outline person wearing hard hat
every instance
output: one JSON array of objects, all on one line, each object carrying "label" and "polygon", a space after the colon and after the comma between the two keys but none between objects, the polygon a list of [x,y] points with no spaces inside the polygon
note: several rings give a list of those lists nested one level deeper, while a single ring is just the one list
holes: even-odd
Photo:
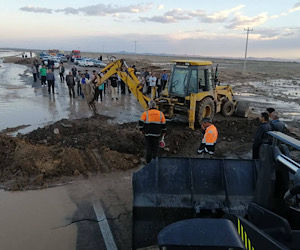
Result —
[{"label": "person wearing hard hat", "polygon": [[141,116],[139,122],[139,128],[143,133],[145,135],[146,153],[146,161],[147,163],[151,162],[151,160],[157,157],[158,150],[159,146],[159,140],[161,136],[166,134],[166,120],[164,114],[160,111],[156,109],[156,103],[152,100],[148,103],[149,109],[150,110],[145,111]]},{"label": "person wearing hard hat", "polygon": [[197,154],[208,153],[209,155],[213,155],[214,154],[216,142],[217,142],[218,134],[217,128],[213,125],[211,119],[207,118],[204,118],[201,123],[201,127],[203,131],[205,131],[199,148],[197,152],[199,153]]}]

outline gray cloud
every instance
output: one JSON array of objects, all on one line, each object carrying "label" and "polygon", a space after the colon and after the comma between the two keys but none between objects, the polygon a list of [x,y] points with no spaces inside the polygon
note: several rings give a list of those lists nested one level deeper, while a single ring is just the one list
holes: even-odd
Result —
[{"label": "gray cloud", "polygon": [[296,3],[293,7],[293,8],[297,8],[300,7],[300,2]]},{"label": "gray cloud", "polygon": [[140,17],[140,21],[145,22],[149,21],[153,22],[164,23],[174,23],[177,21],[171,16],[154,16],[149,18],[147,17]]},{"label": "gray cloud", "polygon": [[95,4],[97,5],[92,5],[84,7],[78,8],[72,8],[70,7],[62,9],[57,9],[56,12],[62,12],[66,14],[77,14],[81,13],[85,15],[92,16],[105,16],[114,14],[119,13],[139,13],[144,12],[151,8],[151,6],[149,5],[145,5],[139,4],[135,5],[123,6],[117,6],[101,4]]},{"label": "gray cloud", "polygon": [[61,9],[52,9],[36,7],[24,7],[20,8],[20,10],[29,12],[42,13],[46,13],[50,14],[56,12],[60,12],[66,14],[83,14],[89,16],[105,16],[112,15],[120,13],[129,13],[127,14],[145,12],[153,7],[152,6],[151,4],[138,4],[134,5],[122,6],[100,4],[96,4],[78,8],[68,7]]},{"label": "gray cloud", "polygon": [[164,13],[163,15],[144,18],[144,17],[140,18],[140,20],[144,22],[147,21],[157,22],[164,23],[173,23],[182,20],[198,19],[200,21],[204,23],[220,23],[225,21],[229,19],[231,15],[235,15],[239,10],[245,7],[244,5],[238,5],[236,7],[219,11],[212,13],[208,13],[205,11],[200,9],[192,11],[190,11],[179,9],[173,9]]},{"label": "gray cloud", "polygon": [[262,13],[258,15],[253,17],[244,16],[240,14],[238,14],[229,22],[231,23],[225,26],[225,27],[229,29],[241,29],[247,27],[253,27],[258,26],[264,23],[270,18],[267,13]]},{"label": "gray cloud", "polygon": [[292,27],[294,28],[288,27],[278,27],[276,28],[260,28],[254,29],[251,33],[251,37],[258,41],[271,40],[275,40],[288,39],[298,37],[300,36],[300,27]]},{"label": "gray cloud", "polygon": [[78,9],[73,8],[71,7],[67,7],[67,8],[56,10],[54,11],[59,12],[64,12],[66,14],[78,14],[79,13]]},{"label": "gray cloud", "polygon": [[52,13],[52,9],[46,8],[37,7],[29,6],[24,6],[26,7],[21,7],[20,10],[22,11],[29,12],[40,13],[44,13],[51,14]]},{"label": "gray cloud", "polygon": [[187,20],[192,19],[192,17],[189,11],[185,11],[181,9],[173,9],[169,11],[168,11],[163,15],[166,16],[171,17],[175,20]]}]

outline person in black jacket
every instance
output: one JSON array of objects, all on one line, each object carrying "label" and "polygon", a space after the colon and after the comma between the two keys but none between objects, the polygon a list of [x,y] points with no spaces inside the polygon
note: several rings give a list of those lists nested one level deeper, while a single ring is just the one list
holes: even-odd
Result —
[{"label": "person in black jacket", "polygon": [[272,130],[270,125],[269,122],[269,114],[266,112],[262,112],[260,118],[260,124],[255,134],[254,141],[252,149],[252,158],[255,159],[259,159],[259,149],[262,144],[267,143],[268,143],[268,135],[265,133]]},{"label": "person in black jacket", "polygon": [[71,71],[70,71],[68,75],[66,77],[66,81],[69,91],[69,95],[71,99],[72,97],[75,98],[75,90],[74,92],[75,81],[74,77]]},{"label": "person in black jacket", "polygon": [[278,131],[284,133],[288,132],[287,131],[287,129],[285,123],[279,120],[279,115],[277,111],[273,108],[268,108],[266,109],[269,114],[270,122],[270,124],[272,131]]}]

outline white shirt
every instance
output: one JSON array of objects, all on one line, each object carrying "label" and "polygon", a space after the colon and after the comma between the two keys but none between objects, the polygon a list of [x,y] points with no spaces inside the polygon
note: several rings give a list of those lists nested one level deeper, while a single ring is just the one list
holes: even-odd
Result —
[{"label": "white shirt", "polygon": [[156,82],[157,78],[154,76],[150,76],[149,79],[149,86],[154,87],[156,86]]}]

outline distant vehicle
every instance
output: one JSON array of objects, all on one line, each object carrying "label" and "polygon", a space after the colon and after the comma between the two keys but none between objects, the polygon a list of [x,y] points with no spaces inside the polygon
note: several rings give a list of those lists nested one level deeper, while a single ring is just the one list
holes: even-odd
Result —
[{"label": "distant vehicle", "polygon": [[71,55],[71,60],[73,63],[75,59],[81,58],[80,51],[81,50],[72,50]]},{"label": "distant vehicle", "polygon": [[49,49],[48,51],[49,55],[56,56],[59,52],[59,50],[55,49]]},{"label": "distant vehicle", "polygon": [[103,68],[107,66],[107,64],[100,60],[94,59],[92,59],[92,60],[94,64],[94,66],[98,67]]},{"label": "distant vehicle", "polygon": [[52,60],[52,57],[50,56],[46,56],[42,58],[43,63],[46,65],[48,65],[48,60]]},{"label": "distant vehicle", "polygon": [[54,68],[57,69],[59,68],[60,62],[61,61],[54,60]]},{"label": "distant vehicle", "polygon": [[60,62],[67,62],[68,61],[67,57],[63,54],[57,54],[57,58],[58,58]]},{"label": "distant vehicle", "polygon": [[78,65],[79,61],[84,60],[81,58],[74,58],[73,61],[75,65]]},{"label": "distant vehicle", "polygon": [[94,62],[90,59],[83,59],[79,61],[78,64],[79,66],[86,67],[90,67],[94,66]]},{"label": "distant vehicle", "polygon": [[61,60],[57,57],[47,56],[49,57],[45,57],[42,59],[44,64],[45,65],[47,66],[48,65],[48,61],[52,61],[55,69],[59,68],[60,61]]},{"label": "distant vehicle", "polygon": [[44,52],[41,52],[40,55],[40,59],[42,59],[46,57],[50,57],[48,56],[50,55]]}]

